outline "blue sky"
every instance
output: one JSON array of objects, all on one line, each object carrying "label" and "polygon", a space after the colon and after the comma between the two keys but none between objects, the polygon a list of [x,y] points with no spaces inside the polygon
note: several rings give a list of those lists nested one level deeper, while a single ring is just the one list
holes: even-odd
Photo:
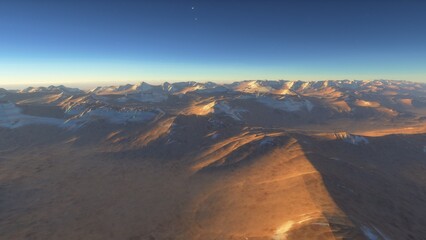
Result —
[{"label": "blue sky", "polygon": [[1,0],[0,5],[0,86],[13,85],[30,85],[65,84],[70,85],[95,84],[114,84],[144,81],[156,83],[166,81],[184,81],[189,80],[226,82],[249,79],[287,79],[291,80],[350,79],[400,79],[426,82],[426,1],[383,1],[320,0],[313,1],[263,0],[189,0],[95,1]]}]

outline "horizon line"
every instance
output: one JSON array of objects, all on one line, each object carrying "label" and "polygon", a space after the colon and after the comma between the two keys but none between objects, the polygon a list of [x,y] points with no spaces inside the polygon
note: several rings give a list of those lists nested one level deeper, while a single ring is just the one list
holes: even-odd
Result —
[{"label": "horizon line", "polygon": [[[276,79],[244,79],[246,80],[241,80],[225,82],[221,81],[166,81],[143,81],[145,80],[137,81],[130,81],[126,83],[119,81],[115,81],[116,85],[115,83],[108,81],[103,82],[105,83],[95,82],[71,82],[53,83],[41,82],[29,84],[21,83],[12,84],[14,83],[1,84],[0,87],[7,90],[19,90],[28,88],[51,87],[51,86],[58,87],[60,86],[74,88],[78,88],[81,90],[89,90],[97,87],[116,86],[134,85],[144,83],[154,86],[160,86],[166,83],[171,83],[169,84],[178,83],[192,82],[197,83],[215,83],[221,85],[225,85],[239,82],[256,81],[273,81],[277,82],[281,81],[290,82],[313,82],[336,81],[385,81],[406,82],[415,83],[426,84],[425,82],[409,80],[399,79],[327,79],[309,80],[305,80],[297,79],[299,80]],[[153,82],[159,82],[157,83],[151,83]]]}]

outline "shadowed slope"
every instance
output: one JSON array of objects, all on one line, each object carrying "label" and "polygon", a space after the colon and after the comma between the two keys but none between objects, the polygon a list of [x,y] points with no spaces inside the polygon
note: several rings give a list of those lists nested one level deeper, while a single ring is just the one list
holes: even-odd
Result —
[{"label": "shadowed slope", "polygon": [[200,178],[209,183],[209,187],[200,187],[200,193],[190,203],[188,208],[192,209],[197,227],[185,236],[189,239],[194,236],[198,239],[321,239],[340,239],[344,238],[365,239],[346,216],[335,204],[328,194],[323,184],[321,176],[306,158],[297,140],[288,136],[281,136],[264,149],[260,147],[236,163],[219,167],[212,166],[208,167],[209,171],[198,172],[194,177]]},{"label": "shadowed slope", "polygon": [[426,192],[425,177],[426,169],[424,145],[426,144],[426,135],[392,135],[373,138],[368,138],[368,143],[354,144],[336,139],[330,136],[325,138],[306,138],[302,145],[307,157],[322,176],[327,190],[331,197],[350,219],[372,239],[423,239],[426,234],[424,227],[426,223],[424,216],[426,215]]}]

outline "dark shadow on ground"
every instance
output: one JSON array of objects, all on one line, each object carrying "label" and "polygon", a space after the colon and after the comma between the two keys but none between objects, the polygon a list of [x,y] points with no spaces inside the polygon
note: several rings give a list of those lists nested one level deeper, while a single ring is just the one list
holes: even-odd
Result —
[{"label": "dark shadow on ground", "polygon": [[325,185],[330,195],[338,206],[366,236],[370,234],[380,239],[425,239],[426,233],[426,153],[424,149],[426,142],[426,134],[421,135],[391,135],[382,137],[368,138],[369,144],[356,144],[348,143],[342,140],[333,140],[314,137],[298,136],[299,142],[303,148],[309,160],[322,176]]}]

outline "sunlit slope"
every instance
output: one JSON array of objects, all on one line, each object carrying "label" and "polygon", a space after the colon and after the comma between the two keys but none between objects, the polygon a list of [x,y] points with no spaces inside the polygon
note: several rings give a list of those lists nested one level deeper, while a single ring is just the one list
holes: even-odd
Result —
[{"label": "sunlit slope", "polygon": [[[264,137],[257,137],[264,140],[256,141],[256,136],[246,135],[225,143],[234,147],[218,154],[223,157],[217,160],[217,155],[207,155],[206,161],[210,162],[196,173],[194,178],[200,178],[202,182],[197,184],[199,192],[188,205],[188,210],[193,214],[191,221],[195,224],[190,224],[191,228],[184,238],[207,239],[343,239],[344,237],[354,239],[364,239],[348,218],[336,205],[325,188],[321,175],[310,163],[297,140],[284,135],[270,140],[266,142]],[[199,186],[205,182],[208,183],[208,187]],[[217,151],[215,146],[211,147]],[[195,165],[198,170],[199,165]]]},{"label": "sunlit slope", "polygon": [[[33,145],[17,151],[10,142],[2,142],[1,180],[3,188],[3,205],[5,210],[0,215],[3,236],[9,239],[25,239],[27,235],[35,239],[74,239],[79,238],[102,239],[117,239],[117,235],[141,239],[334,239],[346,236],[357,237],[359,233],[349,219],[336,205],[324,186],[321,175],[308,160],[298,141],[284,133],[264,134],[249,132],[224,139],[204,148],[188,151],[182,159],[170,155],[166,158],[142,159],[138,156],[117,152],[111,153],[110,142],[115,138],[105,134],[104,144],[87,143],[82,146],[71,133],[57,133],[51,136],[52,142],[45,138],[32,138]],[[29,127],[11,131],[7,130],[1,133],[9,138],[15,135],[15,145],[24,140]],[[143,140],[137,147],[156,147],[159,152],[170,146],[149,145]],[[213,150],[221,154],[210,154]]]}]

